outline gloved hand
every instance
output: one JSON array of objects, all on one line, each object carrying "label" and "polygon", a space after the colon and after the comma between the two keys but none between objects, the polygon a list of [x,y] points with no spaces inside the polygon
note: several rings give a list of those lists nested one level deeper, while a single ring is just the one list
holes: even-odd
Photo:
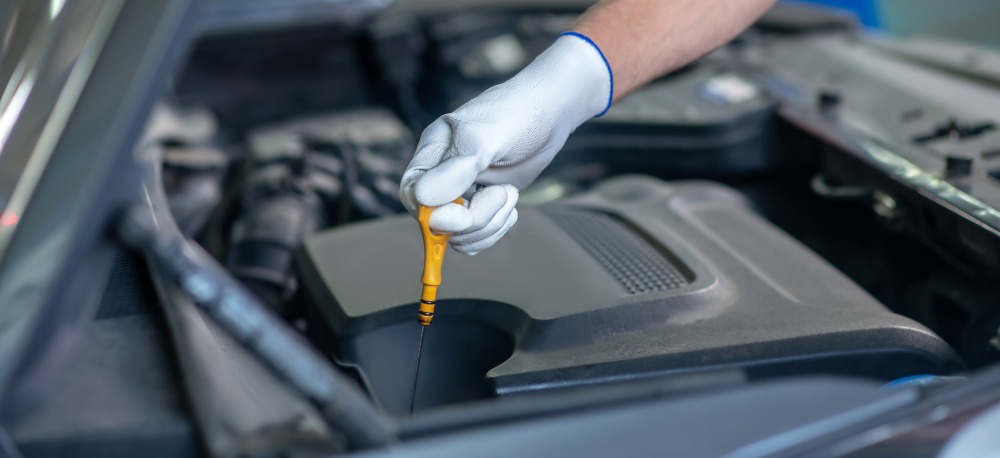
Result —
[{"label": "gloved hand", "polygon": [[[603,114],[610,106],[613,87],[610,67],[596,45],[582,35],[566,33],[524,69],[508,81],[489,89],[451,113],[442,116],[426,128],[422,135],[415,154],[401,180],[400,197],[405,207],[414,215],[418,204],[439,207],[432,213],[429,223],[434,232],[452,234],[451,243],[458,252],[473,255],[491,246],[505,234],[517,220],[516,204],[519,191],[530,184],[563,146],[569,134],[589,118]],[[450,203],[461,196],[466,197],[467,206]]]}]

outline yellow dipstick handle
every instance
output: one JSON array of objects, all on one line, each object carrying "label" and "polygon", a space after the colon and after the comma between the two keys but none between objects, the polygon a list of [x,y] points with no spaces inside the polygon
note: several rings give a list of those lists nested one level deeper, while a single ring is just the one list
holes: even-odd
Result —
[{"label": "yellow dipstick handle", "polygon": [[[418,320],[420,324],[426,326],[431,324],[434,314],[438,287],[442,281],[441,271],[444,256],[450,236],[446,234],[437,234],[431,231],[429,225],[430,215],[436,208],[419,205],[417,219],[421,229],[424,247],[424,265],[421,280],[423,285],[420,297]],[[458,198],[455,203],[462,204],[462,199]]]}]

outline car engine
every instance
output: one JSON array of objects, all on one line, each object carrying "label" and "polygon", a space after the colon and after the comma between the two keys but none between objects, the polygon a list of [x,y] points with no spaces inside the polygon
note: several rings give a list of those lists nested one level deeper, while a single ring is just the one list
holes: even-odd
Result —
[{"label": "car engine", "polygon": [[[641,393],[672,396],[796,377],[847,377],[880,384],[915,375],[957,376],[1000,361],[1000,311],[994,306],[1000,262],[1000,91],[982,82],[986,71],[911,40],[869,36],[841,14],[800,6],[781,5],[728,45],[624,98],[604,116],[582,125],[540,179],[521,194],[519,222],[496,247],[474,257],[448,253],[435,324],[428,328],[413,415],[409,411],[419,328],[415,322],[422,257],[419,230],[397,198],[399,181],[424,125],[521,69],[577,17],[581,3],[552,1],[524,7],[451,8],[444,2],[403,2],[360,24],[251,25],[206,31],[158,104],[136,154],[152,162],[167,210],[183,234],[356,385],[377,410],[406,424],[402,436],[508,415],[487,409],[467,418],[449,413],[499,400],[543,400],[524,411],[545,411],[548,400],[586,390],[667,381]],[[130,456],[137,444],[172,457],[197,449],[216,456],[323,456],[348,450],[350,441],[320,420],[323,416],[195,308],[169,312],[169,301],[191,302],[135,253],[122,249],[80,354],[66,378],[68,385],[10,431],[30,456]],[[99,426],[87,421],[95,410],[108,412]],[[970,47],[960,52],[984,56],[987,52]]]}]

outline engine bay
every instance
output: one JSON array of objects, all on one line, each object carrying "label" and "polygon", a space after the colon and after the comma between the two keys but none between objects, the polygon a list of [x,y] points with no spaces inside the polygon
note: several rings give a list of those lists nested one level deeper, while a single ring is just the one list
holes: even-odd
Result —
[{"label": "engine bay", "polygon": [[[182,235],[193,241],[339,371],[351,378],[377,410],[405,423],[412,437],[462,421],[448,416],[466,407],[493,419],[491,401],[542,400],[525,411],[541,411],[582,390],[667,382],[641,391],[682,397],[707,386],[745,386],[806,376],[840,376],[880,384],[918,375],[960,376],[1000,361],[1000,313],[994,303],[1000,269],[1000,91],[973,67],[922,51],[913,41],[867,35],[842,15],[801,7],[778,7],[728,45],[630,95],[578,129],[542,177],[520,195],[520,221],[496,247],[474,257],[448,252],[435,324],[428,331],[414,412],[409,411],[418,326],[414,321],[422,255],[418,228],[398,199],[398,184],[424,125],[521,69],[574,19],[578,4],[471,10],[393,7],[363,26],[321,25],[226,30],[204,35],[152,114],[137,155],[155,161],[164,200]],[[57,456],[71,446],[103,456],[128,456],[116,444],[142,434],[167,457],[200,440],[210,455],[262,456],[294,442],[305,457],[346,450],[344,434],[321,425],[319,413],[275,380],[195,311],[157,318],[167,301],[184,299],[133,253],[120,252],[106,286],[87,345],[116,347],[112,353],[89,352],[73,370],[75,383],[130,387],[127,371],[142,370],[157,389],[117,391],[135,401],[122,402],[95,442],[84,425],[87,412],[106,407],[58,396],[12,433],[42,456]],[[202,339],[188,348],[167,330],[180,326]],[[195,400],[190,406],[168,394],[183,385]],[[192,379],[212,381],[206,391],[193,395]],[[173,340],[174,351],[155,351],[153,342]],[[962,51],[995,59],[997,54],[971,47]],[[159,361],[135,370],[134,360]]]}]

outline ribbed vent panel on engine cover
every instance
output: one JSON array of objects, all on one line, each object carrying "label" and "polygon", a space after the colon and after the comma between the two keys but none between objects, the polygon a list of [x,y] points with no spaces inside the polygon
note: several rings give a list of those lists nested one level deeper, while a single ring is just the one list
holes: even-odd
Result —
[{"label": "ribbed vent panel on engine cover", "polygon": [[688,285],[688,281],[677,266],[635,232],[614,217],[605,213],[568,206],[548,206],[542,211],[589,253],[610,274],[619,282],[628,294],[633,295],[673,290]]}]

